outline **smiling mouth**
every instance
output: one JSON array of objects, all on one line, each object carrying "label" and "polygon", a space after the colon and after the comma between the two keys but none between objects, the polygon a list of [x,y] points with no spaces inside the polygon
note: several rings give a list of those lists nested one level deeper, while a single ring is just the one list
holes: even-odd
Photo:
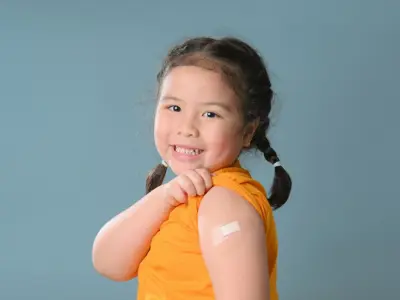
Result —
[{"label": "smiling mouth", "polygon": [[174,145],[176,146],[173,146],[175,152],[182,154],[189,155],[193,155],[193,156],[201,154],[204,150],[195,148],[187,148]]}]

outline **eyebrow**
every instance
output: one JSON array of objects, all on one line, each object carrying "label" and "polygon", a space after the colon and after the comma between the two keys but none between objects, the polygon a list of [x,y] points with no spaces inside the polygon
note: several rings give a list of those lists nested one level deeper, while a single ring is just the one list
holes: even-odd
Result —
[{"label": "eyebrow", "polygon": [[[227,111],[232,112],[232,108],[229,106],[223,103],[210,101],[211,102],[205,102],[201,104],[204,106],[217,106],[222,108]],[[172,100],[180,102],[184,102],[184,100],[174,96],[167,96],[169,95],[162,97],[162,99],[160,100],[165,101]]]}]

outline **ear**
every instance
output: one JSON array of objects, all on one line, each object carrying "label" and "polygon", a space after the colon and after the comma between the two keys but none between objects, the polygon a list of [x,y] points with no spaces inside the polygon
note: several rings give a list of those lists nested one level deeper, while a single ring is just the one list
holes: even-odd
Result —
[{"label": "ear", "polygon": [[243,148],[244,146],[246,148],[250,146],[252,140],[256,130],[258,128],[260,121],[259,123],[259,118],[258,118],[253,121],[249,122],[246,126],[244,130],[243,144]]}]

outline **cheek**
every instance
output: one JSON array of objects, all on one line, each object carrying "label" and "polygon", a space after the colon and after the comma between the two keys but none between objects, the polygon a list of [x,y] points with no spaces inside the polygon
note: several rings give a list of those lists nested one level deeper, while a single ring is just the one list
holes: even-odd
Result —
[{"label": "cheek", "polygon": [[163,114],[156,113],[154,125],[154,138],[157,149],[160,153],[160,154],[164,154],[165,150],[166,152],[167,145],[166,141],[168,140],[168,133],[169,135],[168,126],[165,125],[168,123]]},{"label": "cheek", "polygon": [[233,126],[222,126],[212,130],[208,130],[207,137],[207,141],[210,146],[216,150],[215,154],[216,153],[236,152],[242,148],[243,141],[242,136],[242,132]]}]

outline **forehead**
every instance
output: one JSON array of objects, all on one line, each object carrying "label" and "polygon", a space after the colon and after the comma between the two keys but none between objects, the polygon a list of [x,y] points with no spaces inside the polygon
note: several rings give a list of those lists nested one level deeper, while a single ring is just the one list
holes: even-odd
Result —
[{"label": "forehead", "polygon": [[219,72],[209,70],[195,66],[180,66],[172,69],[165,77],[162,83],[160,91],[160,98],[164,97],[165,95],[172,96],[188,101],[219,101],[233,106],[237,104],[236,94],[234,92],[226,82],[223,77]]}]

